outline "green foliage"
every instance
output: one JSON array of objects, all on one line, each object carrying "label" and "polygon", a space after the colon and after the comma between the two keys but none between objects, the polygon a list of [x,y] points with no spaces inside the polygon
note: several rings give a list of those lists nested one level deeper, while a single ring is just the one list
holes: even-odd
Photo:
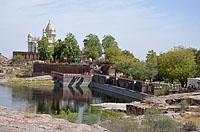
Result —
[{"label": "green foliage", "polygon": [[199,50],[192,48],[191,49],[193,52],[195,56],[195,60],[197,65],[197,69],[196,76],[198,76],[199,78],[200,74],[200,50]]},{"label": "green foliage", "polygon": [[170,88],[168,87],[162,87],[159,92],[158,95],[161,96],[165,95],[169,95],[170,91]]},{"label": "green foliage", "polygon": [[49,80],[33,80],[17,79],[9,79],[6,83],[5,81],[5,85],[12,87],[21,88],[25,88],[23,87],[30,88],[38,88],[42,89],[40,88],[49,89],[53,89],[54,83],[53,85],[53,81]]},{"label": "green foliage", "polygon": [[52,114],[53,117],[58,118],[65,119],[69,121],[74,122],[76,121],[78,117],[78,113],[69,111],[68,109],[68,111],[62,110],[58,113],[60,114]]},{"label": "green foliage", "polygon": [[83,123],[90,125],[94,124],[99,123],[100,120],[99,115],[99,114],[90,113],[88,114],[83,116]]},{"label": "green foliage", "polygon": [[114,47],[112,48],[107,48],[105,53],[107,58],[111,64],[113,64],[117,71],[121,72],[129,77],[132,77],[134,79],[144,79],[144,63],[135,58],[133,54],[128,51],[122,51],[121,49]]},{"label": "green foliage", "polygon": [[80,58],[81,52],[77,41],[75,37],[72,33],[71,33],[67,34],[67,35],[64,41],[64,44],[66,44],[67,50],[67,58],[68,62],[73,62],[77,59]]},{"label": "green foliage", "polygon": [[105,35],[102,41],[102,46],[105,52],[107,48],[112,48],[114,47],[118,48],[118,44],[113,36],[109,35]]},{"label": "green foliage", "polygon": [[182,86],[183,87],[187,80],[187,78],[195,76],[196,72],[196,67],[195,56],[192,50],[190,49],[179,47],[176,48],[166,53],[160,55],[159,60],[159,70],[162,75],[165,79],[169,79],[172,84],[175,79],[178,79]]},{"label": "green foliage", "polygon": [[100,56],[101,58],[102,53],[102,49],[100,41],[97,35],[92,34],[88,34],[90,35],[86,36],[86,39],[84,39],[84,47],[83,52],[85,57],[87,58],[91,58],[93,60],[97,60]]},{"label": "green foliage", "polygon": [[40,60],[43,60],[44,61],[52,59],[51,56],[52,58],[52,52],[53,54],[51,47],[50,48],[50,43],[49,43],[47,38],[46,37],[42,37],[42,38],[38,43],[38,52],[40,56]]},{"label": "green foliage", "polygon": [[115,118],[115,119],[118,118],[122,118],[125,114],[121,112],[117,112],[113,110],[103,110],[102,114],[101,115],[101,119],[102,121]]},{"label": "green foliage", "polygon": [[158,61],[157,63],[158,58],[156,54],[157,53],[152,50],[148,52],[146,58],[145,72],[147,79],[150,79],[148,80],[153,81],[154,78],[155,80],[155,78],[158,74]]},{"label": "green foliage", "polygon": [[54,50],[53,56],[54,60],[54,61],[63,62],[65,61],[65,57],[67,57],[67,54],[68,50],[66,44],[65,45],[63,41],[59,39],[56,43]]},{"label": "green foliage", "polygon": [[175,121],[169,117],[165,115],[161,114],[161,113],[157,108],[154,108],[150,109],[145,113],[144,120],[142,123],[143,127],[144,127],[143,130],[145,132],[181,132],[181,128],[179,124]]}]

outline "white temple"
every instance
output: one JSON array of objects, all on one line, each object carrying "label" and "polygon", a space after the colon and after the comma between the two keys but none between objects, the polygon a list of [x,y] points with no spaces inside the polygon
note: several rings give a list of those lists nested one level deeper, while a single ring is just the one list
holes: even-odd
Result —
[{"label": "white temple", "polygon": [[[50,23],[48,23],[46,28],[44,29],[43,30],[43,37],[47,37],[48,40],[50,44],[50,47],[54,47],[56,40],[56,31],[53,27],[51,23],[51,21],[48,22]],[[40,39],[41,38],[33,37],[30,32],[28,35],[28,52],[37,52],[38,42]]]}]

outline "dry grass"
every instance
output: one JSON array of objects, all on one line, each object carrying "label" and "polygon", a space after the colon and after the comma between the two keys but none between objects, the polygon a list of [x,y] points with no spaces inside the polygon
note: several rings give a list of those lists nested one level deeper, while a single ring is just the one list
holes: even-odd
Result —
[{"label": "dry grass", "polygon": [[52,89],[54,85],[53,81],[49,80],[34,80],[33,82],[33,80],[17,79],[11,79],[9,80],[4,84],[11,87],[19,87],[34,88],[41,88],[48,89]]},{"label": "dry grass", "polygon": [[190,116],[192,115],[188,115],[184,117],[184,121],[189,122],[195,123],[196,125],[200,125],[200,116],[192,116],[194,115]]}]

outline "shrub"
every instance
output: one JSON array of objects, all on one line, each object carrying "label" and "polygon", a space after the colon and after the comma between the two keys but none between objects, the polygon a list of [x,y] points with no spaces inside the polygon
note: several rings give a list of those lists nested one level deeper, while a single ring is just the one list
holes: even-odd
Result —
[{"label": "shrub", "polygon": [[78,117],[78,113],[69,111],[70,110],[66,111],[62,110],[58,113],[60,114],[54,115],[56,114],[52,114],[53,117],[58,118],[65,119],[71,122],[75,122],[76,121]]},{"label": "shrub", "polygon": [[161,96],[165,95],[169,95],[170,91],[170,88],[168,87],[162,87],[159,92],[158,95]]},{"label": "shrub", "polygon": [[151,109],[150,109],[145,113],[144,120],[142,123],[143,127],[143,131],[146,132],[181,132],[181,128],[179,124],[175,121],[169,117],[165,115],[161,114],[161,113],[158,108],[153,108]]},{"label": "shrub", "polygon": [[116,132],[140,132],[139,128],[139,124],[134,120],[136,119],[130,118],[123,118],[119,119],[111,119],[100,124],[103,127],[111,131]]},{"label": "shrub", "polygon": [[118,118],[122,118],[125,114],[121,112],[117,112],[112,110],[104,110],[101,115],[101,120],[103,121],[109,119],[111,119],[116,118],[114,119]]}]

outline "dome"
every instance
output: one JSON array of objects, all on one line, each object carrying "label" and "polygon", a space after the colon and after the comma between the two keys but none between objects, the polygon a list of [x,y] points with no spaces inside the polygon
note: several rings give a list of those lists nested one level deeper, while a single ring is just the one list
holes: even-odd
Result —
[{"label": "dome", "polygon": [[49,22],[45,30],[46,32],[53,31],[54,31],[54,29],[52,25],[50,19]]}]

